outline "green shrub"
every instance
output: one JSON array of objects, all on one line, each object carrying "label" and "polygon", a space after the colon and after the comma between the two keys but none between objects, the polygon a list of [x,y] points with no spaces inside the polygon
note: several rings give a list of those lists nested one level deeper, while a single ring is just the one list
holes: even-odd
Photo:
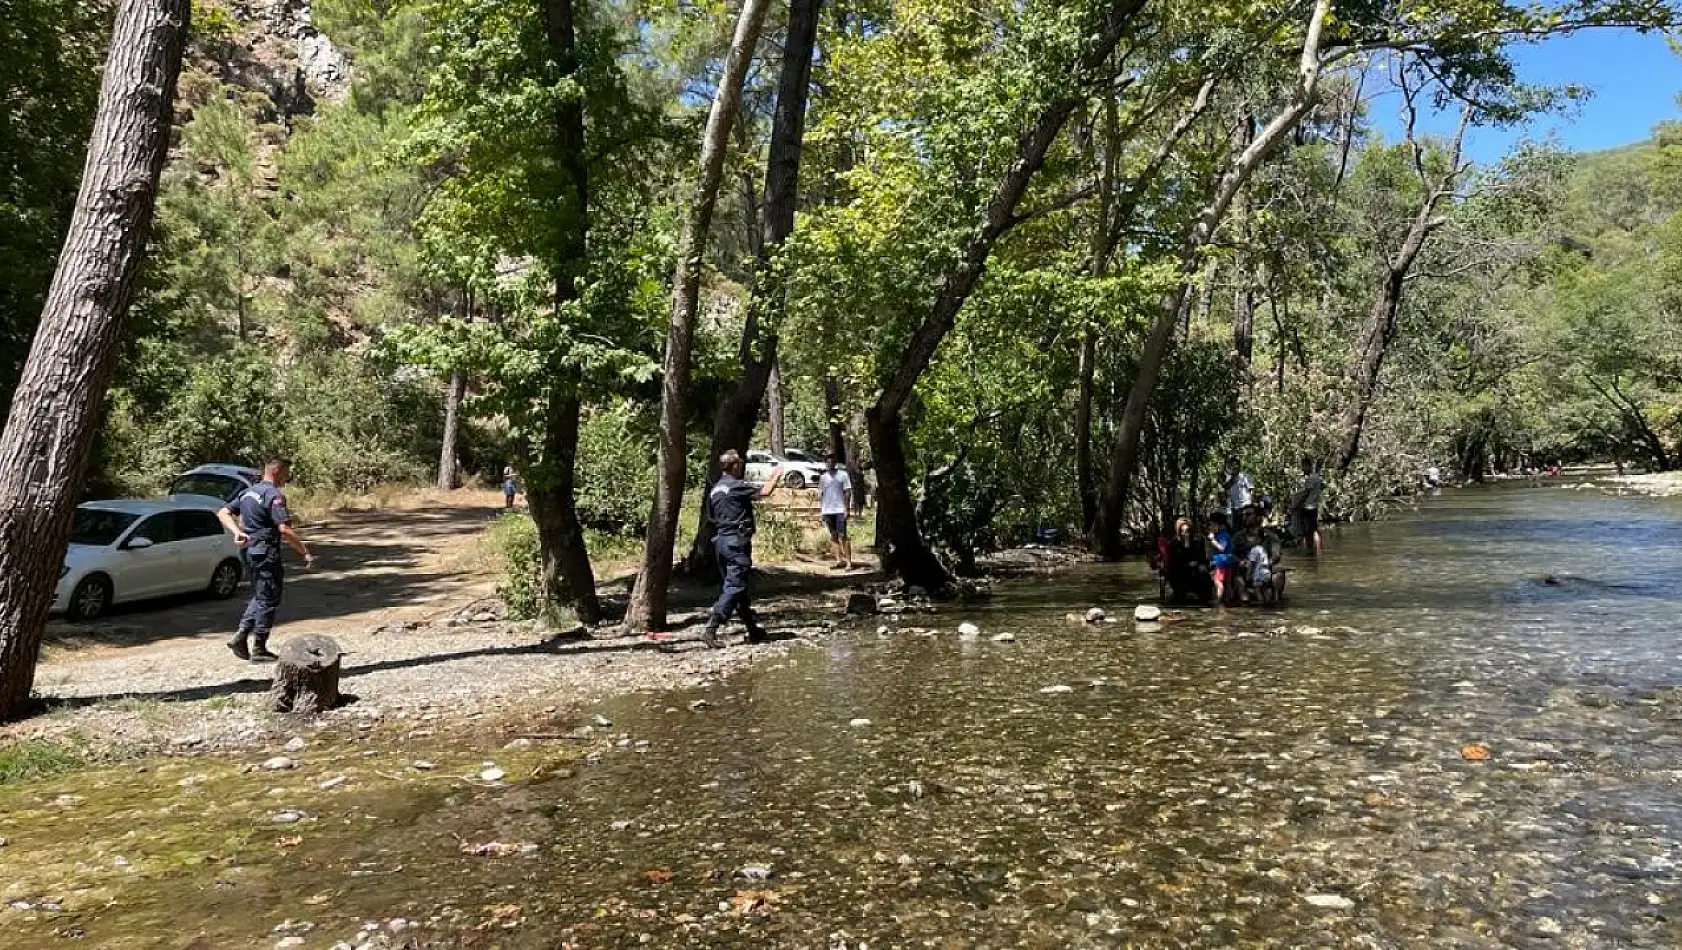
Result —
[{"label": "green shrub", "polygon": [[524,512],[508,512],[499,517],[487,530],[486,543],[502,574],[502,580],[497,589],[511,619],[521,620],[534,619],[540,615],[542,606],[540,575],[540,548],[537,530],[532,518]]},{"label": "green shrub", "polygon": [[655,482],[654,464],[655,435],[649,426],[650,414],[638,413],[628,402],[618,402],[601,408],[587,409],[581,424],[577,466],[577,509],[580,520],[587,528],[609,536],[642,536],[646,531]]}]

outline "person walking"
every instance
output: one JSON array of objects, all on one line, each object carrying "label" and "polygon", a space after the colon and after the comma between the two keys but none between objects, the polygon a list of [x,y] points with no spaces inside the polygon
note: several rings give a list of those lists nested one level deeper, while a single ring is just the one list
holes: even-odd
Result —
[{"label": "person walking", "polygon": [[849,571],[852,567],[851,547],[848,532],[848,519],[853,499],[853,488],[848,471],[838,467],[836,459],[832,453],[826,460],[826,469],[819,477],[820,512],[821,518],[830,536],[832,551],[836,557],[833,569]]},{"label": "person walking", "polygon": [[251,567],[252,597],[228,646],[235,656],[242,660],[265,661],[277,658],[267,646],[283,593],[284,575],[282,543],[303,558],[305,569],[313,567],[313,555],[291,525],[291,517],[283,490],[290,480],[290,461],[276,457],[266,463],[262,480],[216,512],[218,519],[247,553]]},{"label": "person walking", "polygon": [[502,487],[505,500],[505,509],[513,509],[516,496],[519,491],[519,485],[513,466],[506,466],[503,475]]},{"label": "person walking", "polygon": [[701,638],[708,648],[717,649],[723,646],[718,629],[734,614],[739,615],[746,626],[748,643],[768,642],[770,635],[758,622],[752,607],[749,583],[752,566],[752,541],[755,530],[754,502],[773,494],[780,479],[780,469],[773,469],[762,489],[744,479],[745,464],[736,450],[727,450],[720,457],[721,476],[707,494],[708,513],[716,529],[714,544],[723,579],[721,592],[712,609]]}]

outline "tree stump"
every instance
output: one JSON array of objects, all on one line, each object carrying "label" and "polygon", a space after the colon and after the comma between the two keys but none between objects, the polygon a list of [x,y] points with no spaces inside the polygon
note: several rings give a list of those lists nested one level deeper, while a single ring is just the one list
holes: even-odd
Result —
[{"label": "tree stump", "polygon": [[334,640],[320,635],[310,635],[289,641],[280,648],[274,679],[269,695],[270,706],[273,711],[311,714],[335,708],[340,698],[338,688],[342,650]]}]

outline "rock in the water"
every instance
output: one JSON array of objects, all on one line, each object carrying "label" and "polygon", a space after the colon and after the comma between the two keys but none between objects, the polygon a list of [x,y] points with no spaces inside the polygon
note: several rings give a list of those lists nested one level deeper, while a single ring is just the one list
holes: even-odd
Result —
[{"label": "rock in the water", "polygon": [[1089,624],[1095,624],[1103,622],[1107,616],[1102,608],[1094,607],[1088,610],[1084,617],[1084,621]]},{"label": "rock in the water", "polygon": [[331,790],[347,784],[349,780],[347,776],[340,775],[328,779],[320,783],[319,788],[325,791]]},{"label": "rock in the water", "polygon": [[264,761],[261,766],[265,770],[273,771],[288,770],[296,768],[296,763],[290,758],[283,756],[277,756]]},{"label": "rock in the water", "polygon": [[867,616],[874,615],[878,610],[878,602],[869,592],[854,592],[848,593],[843,613],[848,616]]},{"label": "rock in the water", "polygon": [[1162,616],[1162,610],[1157,606],[1145,604],[1136,607],[1134,613],[1134,618],[1136,622],[1143,623],[1151,623],[1159,621]]},{"label": "rock in the water", "polygon": [[608,728],[613,725],[612,721],[597,713],[593,718],[594,725],[601,728]]},{"label": "rock in the water", "polygon": [[958,630],[959,636],[964,639],[974,639],[979,638],[981,631],[977,625],[967,622],[959,624]]},{"label": "rock in the water", "polygon": [[1007,632],[1002,632],[991,637],[992,642],[999,643],[1006,643],[1015,642],[1017,638],[1013,633]]},{"label": "rock in the water", "polygon": [[864,728],[873,725],[870,719],[861,717],[852,719],[849,723],[850,726],[856,728]]},{"label": "rock in the water", "polygon": [[435,769],[436,765],[431,762],[422,760],[418,760],[410,764],[412,768],[419,771],[429,771]]},{"label": "rock in the water", "polygon": [[502,780],[506,776],[506,772],[498,767],[492,766],[482,770],[479,774],[480,779],[487,782],[497,782]]},{"label": "rock in the water", "polygon": [[1304,896],[1304,900],[1313,906],[1326,909],[1336,909],[1341,910],[1353,908],[1355,905],[1353,901],[1341,895],[1328,893],[1313,893]]},{"label": "rock in the water", "polygon": [[897,613],[902,609],[899,603],[892,598],[881,598],[876,605],[878,611],[884,613]]},{"label": "rock in the water", "polygon": [[1057,684],[1044,687],[1039,691],[1043,694],[1054,694],[1069,693],[1073,691],[1073,687],[1063,684]]},{"label": "rock in the water", "polygon": [[285,751],[295,753],[303,750],[306,746],[306,741],[301,737],[294,737],[286,743],[284,747]]},{"label": "rock in the water", "polygon": [[279,812],[272,816],[270,820],[272,824],[294,824],[303,820],[304,816],[301,812],[290,810]]},{"label": "rock in the water", "polygon": [[758,864],[750,864],[736,870],[736,876],[749,880],[767,880],[774,876],[771,866]]}]

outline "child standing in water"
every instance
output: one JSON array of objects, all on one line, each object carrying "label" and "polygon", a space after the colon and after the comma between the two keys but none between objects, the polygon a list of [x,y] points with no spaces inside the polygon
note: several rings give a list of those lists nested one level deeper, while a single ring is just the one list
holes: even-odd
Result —
[{"label": "child standing in water", "polygon": [[1233,570],[1236,560],[1233,551],[1232,537],[1228,527],[1228,520],[1224,512],[1215,512],[1210,515],[1209,522],[1210,563],[1212,563],[1216,602],[1226,603],[1227,593],[1233,582]]},{"label": "child standing in water", "polygon": [[519,490],[519,486],[512,466],[507,466],[504,471],[502,485],[505,501],[505,509],[513,508],[516,496]]}]

